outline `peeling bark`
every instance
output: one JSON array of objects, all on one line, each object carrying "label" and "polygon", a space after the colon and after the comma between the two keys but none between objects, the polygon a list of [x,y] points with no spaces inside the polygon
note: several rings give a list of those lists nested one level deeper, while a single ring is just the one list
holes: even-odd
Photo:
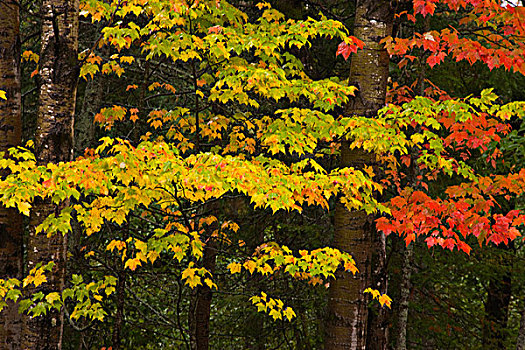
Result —
[{"label": "peeling bark", "polygon": [[[378,251],[372,254],[377,245],[372,236],[373,218],[362,211],[349,211],[338,202],[335,213],[335,229],[333,246],[352,255],[360,272],[354,276],[348,273],[340,273],[332,284],[329,291],[327,330],[324,349],[365,349],[367,345],[368,312],[366,299],[362,291],[371,284],[371,272],[375,267],[372,257],[383,252]],[[393,11],[390,1],[357,0],[354,26],[354,35],[364,42],[365,47],[352,57],[349,84],[358,87],[359,91],[347,107],[346,114],[373,117],[385,102],[389,60],[387,53],[378,42],[392,33]],[[359,150],[350,150],[348,141],[343,141],[341,147],[341,159],[340,166],[360,168],[365,165],[373,166],[375,162],[375,155]]]},{"label": "peeling bark", "polygon": [[[35,152],[38,164],[55,163],[72,160],[73,144],[73,121],[76,99],[76,89],[78,77],[78,28],[79,0],[44,0],[41,7],[42,25],[39,77],[41,81],[37,127],[35,138]],[[34,203],[30,221],[30,235],[28,241],[27,266],[29,270],[39,262],[54,261],[55,265],[48,277],[48,282],[30,291],[30,293],[60,291],[64,288],[67,246],[67,237],[59,235],[48,237],[44,234],[36,235],[35,229],[47,216],[59,213],[64,204],[56,205],[44,199]],[[62,349],[63,313],[53,310],[43,316],[27,319],[24,326],[23,349],[35,350]]]},{"label": "peeling bark", "polygon": [[[0,89],[6,92],[7,100],[0,99],[0,152],[5,152],[11,147],[19,145],[21,141],[21,104],[20,61],[19,12],[19,5],[14,1],[0,1]],[[20,278],[23,271],[23,250],[22,246],[23,230],[22,216],[15,210],[0,207],[0,278]],[[8,305],[0,314],[0,349],[13,350],[20,348],[21,330],[21,318],[16,304],[8,301]]]}]

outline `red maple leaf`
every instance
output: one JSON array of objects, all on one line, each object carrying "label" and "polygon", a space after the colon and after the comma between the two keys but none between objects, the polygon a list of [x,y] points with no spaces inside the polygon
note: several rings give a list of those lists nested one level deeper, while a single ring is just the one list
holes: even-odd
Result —
[{"label": "red maple leaf", "polygon": [[340,54],[342,55],[345,60],[347,60],[351,53],[356,53],[357,51],[357,46],[355,45],[350,45],[344,42],[341,42],[338,46],[337,53],[336,51],[336,56]]}]

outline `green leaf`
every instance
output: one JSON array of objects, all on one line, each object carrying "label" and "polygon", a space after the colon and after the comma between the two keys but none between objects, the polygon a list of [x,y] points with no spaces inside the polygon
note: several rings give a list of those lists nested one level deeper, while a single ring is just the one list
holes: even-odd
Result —
[{"label": "green leaf", "polygon": [[19,307],[18,309],[19,313],[22,313],[29,309],[29,308],[32,304],[32,300],[28,299],[24,299],[19,302]]}]

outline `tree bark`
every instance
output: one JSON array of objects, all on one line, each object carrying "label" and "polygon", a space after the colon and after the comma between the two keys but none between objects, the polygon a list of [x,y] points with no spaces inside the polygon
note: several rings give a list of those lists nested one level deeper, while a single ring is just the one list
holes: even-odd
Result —
[{"label": "tree bark", "polygon": [[[190,308],[189,323],[190,333],[190,342],[192,350],[205,350],[209,349],[210,336],[210,326],[211,304],[213,296],[213,290],[203,283],[196,288]],[[216,268],[216,261],[218,245],[217,237],[213,234],[218,232],[219,226],[216,220],[206,228],[207,233],[207,240],[203,250],[202,266],[213,275]],[[217,211],[213,204],[204,206],[213,213]]]},{"label": "tree bark", "polygon": [[[389,309],[385,307],[381,307],[375,302],[368,311],[367,339],[366,348],[369,350],[386,350],[388,347],[388,335]],[[386,237],[383,233],[377,232],[374,228],[372,231],[372,238],[371,261],[372,265],[371,286],[378,290],[383,294],[386,294],[388,289],[388,275],[386,269]]]},{"label": "tree bark", "polygon": [[[483,349],[506,349],[505,343],[506,335],[505,331],[507,327],[508,313],[512,290],[511,285],[511,271],[512,262],[502,254],[498,253],[498,262],[496,266],[500,266],[500,269],[495,276],[490,279],[487,294],[487,298],[485,302],[485,319],[483,323],[482,334],[482,341]],[[505,254],[509,248],[505,246],[497,248],[502,250]]]},{"label": "tree bark", "polygon": [[412,258],[414,246],[415,245],[411,244],[409,246],[405,247],[403,257],[401,288],[399,303],[398,319],[397,326],[397,335],[396,350],[407,350],[407,331],[409,307],[410,286],[411,286],[410,280],[412,269]]},{"label": "tree bark", "polygon": [[[44,0],[41,9],[42,26],[39,76],[41,82],[35,142],[35,152],[38,164],[55,163],[72,160],[73,144],[73,122],[76,100],[76,90],[78,78],[78,28],[79,4],[78,0]],[[48,237],[44,234],[35,235],[35,229],[49,214],[58,214],[63,206],[54,204],[47,200],[41,200],[34,203],[30,221],[30,235],[28,239],[27,266],[30,270],[39,262],[54,261],[55,265],[48,277],[48,282],[29,292],[33,293],[41,291],[45,292],[60,291],[64,288],[67,246],[67,237],[59,235]],[[54,310],[40,317],[26,319],[24,330],[23,349],[35,350],[62,349],[63,313]]]},{"label": "tree bark", "polygon": [[516,350],[525,350],[525,307],[524,307],[521,314],[520,327],[518,333]]},{"label": "tree bark", "polygon": [[74,129],[75,155],[83,155],[86,148],[90,148],[95,146],[95,132],[94,117],[101,109],[104,92],[105,77],[97,75],[90,81],[87,84],[82,102],[82,106],[79,114],[75,118]]},{"label": "tree bark", "polygon": [[120,350],[121,346],[122,333],[122,329],[124,321],[125,292],[126,274],[123,269],[119,271],[118,278],[117,290],[116,299],[116,308],[115,319],[112,336],[112,350]]},{"label": "tree bark", "polygon": [[[6,92],[7,100],[0,99],[0,152],[5,152],[11,147],[19,145],[21,141],[21,104],[20,59],[19,14],[19,5],[14,1],[0,1],[0,89]],[[23,230],[22,217],[16,210],[0,207],[0,278],[20,278],[23,271],[23,250],[22,246]],[[18,313],[18,307],[16,303],[8,302],[8,306],[0,313],[0,349],[13,350],[20,348],[21,330],[22,320]]]},{"label": "tree bark", "polygon": [[[373,268],[372,251],[376,245],[372,237],[373,218],[362,211],[349,211],[339,202],[336,207],[335,218],[334,247],[352,254],[360,272],[354,278],[350,273],[339,274],[331,286],[329,292],[327,330],[324,349],[366,349],[368,320],[367,301],[362,291],[370,285],[371,279],[370,275]],[[390,1],[357,0],[354,26],[354,35],[364,42],[365,47],[352,57],[349,84],[358,87],[359,91],[347,107],[346,114],[373,117],[385,103],[386,89],[388,74],[389,56],[378,42],[392,33],[393,11]],[[353,167],[374,166],[375,156],[360,150],[350,150],[348,141],[343,141],[341,148],[341,167]]]},{"label": "tree bark", "polygon": [[[197,291],[197,300],[195,313],[196,325],[196,350],[206,350],[209,348],[210,320],[211,305],[213,294],[212,290],[207,285],[199,285]],[[212,273],[215,272],[217,248],[217,241],[212,236],[208,241],[204,249],[203,256],[203,267]]]}]

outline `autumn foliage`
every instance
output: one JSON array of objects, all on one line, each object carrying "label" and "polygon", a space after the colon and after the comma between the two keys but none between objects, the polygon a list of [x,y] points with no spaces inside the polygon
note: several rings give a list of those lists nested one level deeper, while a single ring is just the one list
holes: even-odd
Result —
[{"label": "autumn foliage", "polygon": [[[87,0],[80,3],[83,19],[102,27],[95,45],[79,54],[80,78],[88,82],[98,76],[114,76],[121,81],[120,101],[100,109],[93,120],[106,134],[95,149],[89,149],[74,161],[55,164],[37,165],[31,144],[11,150],[0,161],[0,168],[7,170],[0,182],[0,202],[28,216],[36,200],[47,199],[65,208],[44,220],[35,230],[41,235],[68,234],[79,229],[83,238],[83,258],[94,267],[107,255],[116,258],[128,274],[174,262],[176,278],[191,289],[205,287],[215,291],[220,288],[213,273],[202,265],[205,247],[215,240],[234,250],[245,246],[238,236],[240,225],[212,208],[215,203],[233,195],[247,199],[246,207],[275,214],[316,210],[329,213],[338,199],[349,209],[377,215],[376,229],[386,235],[397,234],[409,245],[420,239],[430,248],[440,247],[470,254],[475,244],[499,246],[520,238],[525,215],[521,209],[503,210],[499,202],[524,195],[525,170],[518,166],[502,173],[500,143],[512,130],[511,123],[525,117],[525,102],[503,102],[491,88],[477,95],[456,99],[427,82],[424,96],[415,96],[415,88],[393,83],[385,106],[374,116],[345,115],[344,105],[359,95],[359,87],[347,86],[345,76],[313,80],[296,54],[321,38],[339,43],[333,54],[348,59],[364,46],[360,39],[350,35],[342,23],[328,18],[291,20],[264,2],[257,5],[258,21],[252,22],[247,14],[225,1],[109,1]],[[453,25],[403,37],[390,37],[382,42],[399,68],[419,62],[433,69],[446,61],[477,63],[525,75],[525,8],[486,0],[414,0],[412,9],[396,13],[398,21],[412,21],[460,12],[463,16]],[[313,285],[329,285],[338,269],[359,274],[351,253],[328,247],[294,250],[274,241],[257,244],[252,252],[224,257],[222,274],[269,277],[276,276]],[[43,262],[22,279],[0,279],[0,298],[20,301],[20,309],[34,316],[70,305],[72,320],[105,321],[108,309],[104,306],[117,290],[117,277],[108,274],[97,279],[73,273],[66,289],[36,296],[24,296],[24,287],[44,284],[54,262]],[[351,149],[362,149],[377,156],[377,166],[359,169],[332,167],[330,159],[338,156],[342,139],[349,140]],[[298,314],[276,295],[270,295],[261,289],[261,293],[245,297],[257,310],[277,319],[290,321]],[[164,71],[183,70],[180,79],[142,82],[126,75],[149,62]],[[130,106],[125,102],[140,93],[153,101],[150,105]],[[364,291],[383,305],[391,306],[391,298],[369,288]],[[141,131],[135,140],[118,134],[125,129]],[[37,64],[39,56],[29,51],[22,57]],[[126,228],[125,234],[113,234],[106,227]],[[89,246],[97,238],[102,246]],[[485,167],[475,165],[481,159]]]}]

